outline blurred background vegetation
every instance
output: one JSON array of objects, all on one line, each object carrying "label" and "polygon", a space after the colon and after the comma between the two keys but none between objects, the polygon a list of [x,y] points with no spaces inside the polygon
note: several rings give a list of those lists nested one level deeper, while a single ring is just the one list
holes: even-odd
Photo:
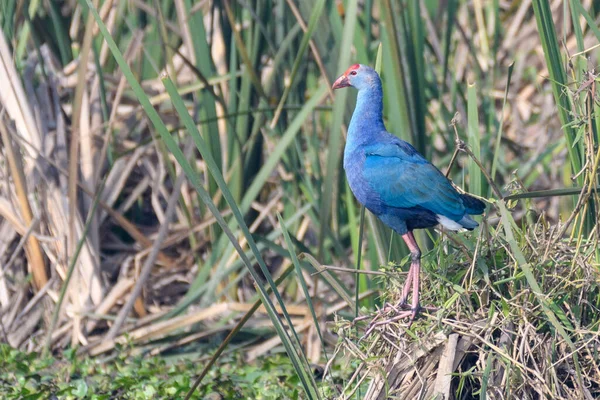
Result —
[{"label": "blurred background vegetation", "polygon": [[[450,372],[455,374],[447,388],[406,375],[400,385],[406,399],[417,389],[428,395],[450,393],[458,398],[489,395],[587,398],[599,394],[598,341],[598,172],[600,133],[595,68],[599,62],[598,2],[589,0],[554,1],[448,0],[230,0],[78,1],[0,0],[0,131],[1,135],[0,240],[0,363],[0,393],[6,397],[183,398],[199,375],[203,379],[193,398],[314,398],[376,395],[370,385],[373,357],[366,347],[342,321],[371,311],[394,293],[395,277],[407,259],[404,244],[367,212],[364,219],[346,183],[341,163],[345,132],[356,99],[353,90],[331,92],[331,82],[353,62],[380,66],[384,87],[384,114],[388,130],[408,141],[464,189],[491,201],[480,231],[455,236],[422,231],[417,238],[425,250],[423,303],[442,307],[437,316],[422,318],[396,342],[400,345],[431,343],[432,364],[441,366],[439,350],[448,344],[433,339],[438,332],[456,332],[471,341]],[[467,143],[473,157],[458,151],[460,141]],[[356,267],[376,274],[352,274]],[[456,324],[479,323],[469,330]]]}]

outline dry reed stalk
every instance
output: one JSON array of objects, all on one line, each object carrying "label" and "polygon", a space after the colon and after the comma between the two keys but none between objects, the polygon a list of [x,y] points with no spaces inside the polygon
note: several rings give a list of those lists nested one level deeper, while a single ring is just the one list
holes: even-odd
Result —
[{"label": "dry reed stalk", "polygon": [[[0,100],[4,108],[0,113],[0,133],[2,137],[14,184],[18,202],[24,225],[31,226],[33,219],[33,213],[28,197],[28,192],[24,169],[20,154],[16,151],[8,131],[7,116],[10,117],[15,110],[13,105],[9,107],[9,103],[13,102],[19,98],[23,100],[22,93],[18,91],[20,84],[18,80],[16,71],[12,63],[12,59],[3,33],[0,33],[0,94]],[[45,262],[40,246],[36,238],[31,236],[26,247],[27,257],[29,261],[28,268],[33,276],[35,288],[39,290],[47,284],[48,279]]]}]

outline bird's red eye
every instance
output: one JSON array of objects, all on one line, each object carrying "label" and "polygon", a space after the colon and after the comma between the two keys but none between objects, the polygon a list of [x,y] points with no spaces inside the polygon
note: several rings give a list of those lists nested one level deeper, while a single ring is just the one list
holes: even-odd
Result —
[{"label": "bird's red eye", "polygon": [[357,75],[357,71],[352,71],[351,70],[350,75]]}]

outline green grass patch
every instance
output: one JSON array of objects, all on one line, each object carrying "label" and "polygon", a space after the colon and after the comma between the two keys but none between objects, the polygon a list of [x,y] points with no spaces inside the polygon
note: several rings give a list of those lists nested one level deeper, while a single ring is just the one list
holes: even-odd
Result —
[{"label": "green grass patch", "polygon": [[[125,350],[117,353],[109,359],[89,358],[83,359],[77,358],[72,350],[64,351],[61,357],[44,357],[34,352],[28,353],[13,349],[4,344],[0,344],[0,399],[90,399],[94,400],[109,399],[170,399],[183,398],[192,385],[193,372],[198,368],[198,361],[187,358],[168,358],[132,356]],[[300,399],[300,382],[288,357],[280,354],[262,358],[251,364],[245,362],[239,353],[222,357],[218,365],[211,369],[203,383],[193,394],[192,399],[233,399],[237,398],[260,399]]]}]

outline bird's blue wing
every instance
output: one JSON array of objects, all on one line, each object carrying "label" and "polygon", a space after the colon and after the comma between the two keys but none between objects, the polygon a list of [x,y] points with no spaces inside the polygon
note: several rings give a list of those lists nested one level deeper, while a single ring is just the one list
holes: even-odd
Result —
[{"label": "bird's blue wing", "polygon": [[402,208],[422,207],[436,214],[440,214],[456,221],[460,220],[465,214],[465,208],[459,194],[445,176],[422,156],[408,143],[395,138],[389,142],[373,144],[365,148],[366,157],[363,170],[364,181],[369,182],[372,190],[378,194],[381,201],[386,206]]}]

